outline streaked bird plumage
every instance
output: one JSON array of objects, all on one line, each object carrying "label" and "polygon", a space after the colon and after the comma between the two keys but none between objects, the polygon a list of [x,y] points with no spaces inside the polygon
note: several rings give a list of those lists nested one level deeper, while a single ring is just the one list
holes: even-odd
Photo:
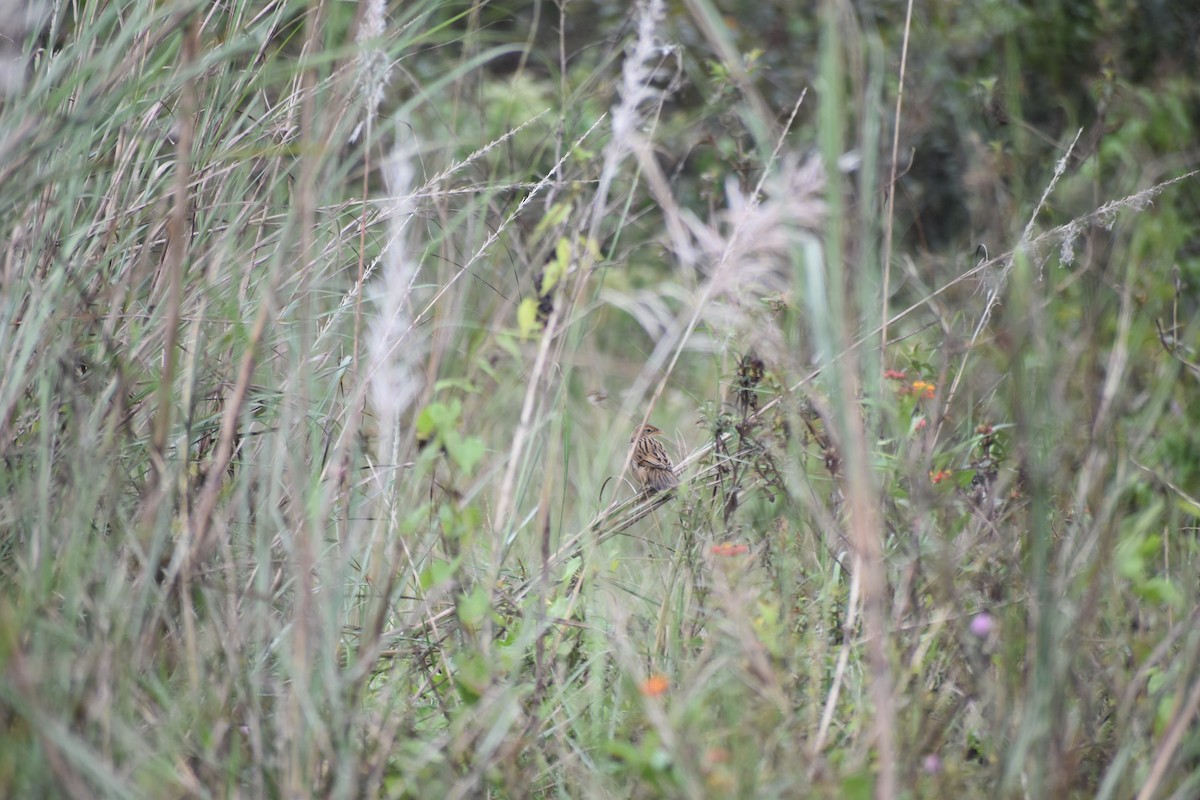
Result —
[{"label": "streaked bird plumage", "polygon": [[631,439],[633,450],[631,462],[635,476],[643,488],[649,491],[665,491],[679,485],[679,481],[674,471],[673,465],[663,446],[654,436],[661,433],[660,428],[647,424],[642,426],[636,431]]}]

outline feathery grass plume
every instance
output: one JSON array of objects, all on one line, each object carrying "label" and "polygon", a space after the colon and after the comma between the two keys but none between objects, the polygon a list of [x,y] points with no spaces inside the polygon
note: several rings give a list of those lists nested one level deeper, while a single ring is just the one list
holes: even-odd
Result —
[{"label": "feathery grass plume", "polygon": [[1124,209],[1131,209],[1135,212],[1142,212],[1153,203],[1154,198],[1170,186],[1198,175],[1200,171],[1193,170],[1117,200],[1110,201],[1090,213],[1044,233],[1032,243],[1036,245],[1059,239],[1060,262],[1064,267],[1072,264],[1075,256],[1074,243],[1091,225],[1098,225],[1107,231],[1111,231],[1119,212]]},{"label": "feathery grass plume", "polygon": [[[823,196],[826,176],[820,159],[814,156],[803,160],[790,156],[781,159],[778,171],[764,178],[760,191],[744,192],[732,177],[726,184],[726,209],[715,219],[706,222],[686,213],[679,217],[706,273],[707,281],[687,289],[671,278],[655,286],[628,293],[605,287],[604,301],[626,312],[657,342],[675,341],[686,319],[678,316],[666,298],[677,300],[680,307],[691,309],[714,330],[736,330],[768,354],[781,352],[783,345],[776,328],[764,322],[762,300],[769,295],[789,291],[792,285],[790,253],[824,225],[827,210]],[[693,351],[717,348],[704,334],[693,331],[687,336],[687,347]],[[647,388],[641,380],[633,385],[628,396],[636,399]]]},{"label": "feathery grass plume", "polygon": [[826,180],[823,161],[814,155],[802,160],[790,154],[781,159],[778,170],[764,178],[760,193],[744,192],[733,177],[726,182],[726,209],[716,221],[707,224],[688,218],[689,228],[708,262],[718,266],[710,272],[709,300],[701,308],[701,317],[714,329],[732,330],[766,354],[781,354],[785,347],[777,327],[764,320],[764,297],[789,293],[793,289],[792,254],[825,225],[827,207],[823,196]]},{"label": "feathery grass plume", "polygon": [[[419,266],[408,251],[405,227],[415,211],[413,155],[416,151],[416,142],[401,143],[399,139],[381,168],[389,194],[381,203],[381,217],[386,220],[387,236],[381,255],[380,275],[370,294],[376,314],[370,323],[365,341],[369,365],[367,376],[371,403],[378,417],[380,426],[380,461],[394,464],[394,447],[403,438],[399,436],[400,417],[422,389],[422,377],[416,365],[424,349],[412,320],[411,292]],[[406,131],[408,126],[398,126],[398,131]]]},{"label": "feathery grass plume", "polygon": [[661,47],[654,33],[664,15],[664,8],[661,0],[646,0],[639,9],[637,36],[623,63],[620,91],[621,101],[612,110],[613,145],[617,148],[627,148],[640,118],[639,109],[645,101],[656,99],[661,93],[650,84],[653,76],[652,60],[661,55]]},{"label": "feathery grass plume", "polygon": [[638,11],[638,31],[636,39],[628,49],[622,68],[622,79],[618,90],[621,101],[611,109],[612,137],[605,152],[604,162],[593,203],[589,237],[598,239],[600,225],[604,218],[609,188],[623,159],[633,148],[637,138],[636,130],[642,117],[640,109],[645,102],[661,97],[661,92],[652,85],[654,60],[664,52],[654,33],[666,12],[662,0],[644,0]]},{"label": "feathery grass plume", "polygon": [[[481,158],[510,139],[542,116],[543,112],[482,146],[463,159],[452,163],[419,187],[409,188],[408,197],[415,204],[417,199],[454,194],[477,193],[479,188],[436,189],[443,183],[474,164]],[[346,314],[352,311],[363,287],[374,275],[380,265],[377,257],[366,265],[361,282],[356,282],[342,297],[335,311],[327,317],[318,333],[318,343],[322,342],[329,336],[338,333],[338,324]],[[550,181],[548,176],[535,183],[510,185],[513,189],[522,188],[532,190],[526,202],[539,192]],[[487,244],[474,257],[479,258],[499,235],[500,231],[495,231]],[[436,294],[431,300],[425,311],[439,298]],[[390,212],[386,208],[379,213],[380,218]],[[368,224],[373,224],[378,220],[373,216]],[[443,286],[440,291],[444,292],[449,286]]]},{"label": "feathery grass plume", "polygon": [[694,227],[692,231],[715,263],[722,260],[734,264],[734,269],[725,271],[715,291],[743,293],[748,285],[767,291],[783,291],[791,285],[792,279],[789,254],[797,244],[797,237],[822,228],[826,214],[826,204],[823,198],[826,178],[821,158],[813,156],[800,163],[791,157],[784,158],[778,171],[764,180],[764,199],[745,194],[732,176],[726,183],[727,207],[721,218],[727,231],[722,234],[716,226]]},{"label": "feathery grass plume", "polygon": [[349,137],[349,142],[356,142],[364,128],[370,128],[377,113],[385,88],[390,80],[391,65],[385,52],[378,44],[384,32],[385,20],[385,0],[365,0],[365,10],[356,37],[356,44],[361,48],[356,61],[357,74],[355,85],[363,110],[363,117],[358,123]]}]

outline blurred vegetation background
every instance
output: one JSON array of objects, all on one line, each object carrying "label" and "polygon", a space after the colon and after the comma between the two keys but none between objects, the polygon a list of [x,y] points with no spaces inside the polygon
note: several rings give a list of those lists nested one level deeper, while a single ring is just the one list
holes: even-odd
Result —
[{"label": "blurred vegetation background", "polygon": [[[1200,8],[1187,1],[661,2],[48,2],[9,0],[0,12],[0,794],[13,797],[1194,797],[1200,794],[1200,321]],[[645,420],[661,428],[683,485],[666,495],[639,491],[629,473],[629,435]]]}]

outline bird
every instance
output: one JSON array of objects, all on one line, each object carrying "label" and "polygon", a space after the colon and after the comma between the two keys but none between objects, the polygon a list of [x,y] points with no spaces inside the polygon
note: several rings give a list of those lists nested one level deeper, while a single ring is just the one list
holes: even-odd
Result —
[{"label": "bird", "polygon": [[673,465],[663,445],[652,437],[663,432],[653,425],[643,424],[630,439],[633,449],[631,461],[635,477],[647,492],[666,491],[679,485],[679,481],[674,471]]}]

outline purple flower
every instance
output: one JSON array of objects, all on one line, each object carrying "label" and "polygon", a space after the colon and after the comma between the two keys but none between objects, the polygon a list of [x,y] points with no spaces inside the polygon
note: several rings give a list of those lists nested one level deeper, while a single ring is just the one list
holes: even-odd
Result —
[{"label": "purple flower", "polygon": [[973,617],[969,625],[971,633],[980,638],[985,638],[992,632],[995,626],[995,619],[989,614],[985,612],[977,614]]}]

